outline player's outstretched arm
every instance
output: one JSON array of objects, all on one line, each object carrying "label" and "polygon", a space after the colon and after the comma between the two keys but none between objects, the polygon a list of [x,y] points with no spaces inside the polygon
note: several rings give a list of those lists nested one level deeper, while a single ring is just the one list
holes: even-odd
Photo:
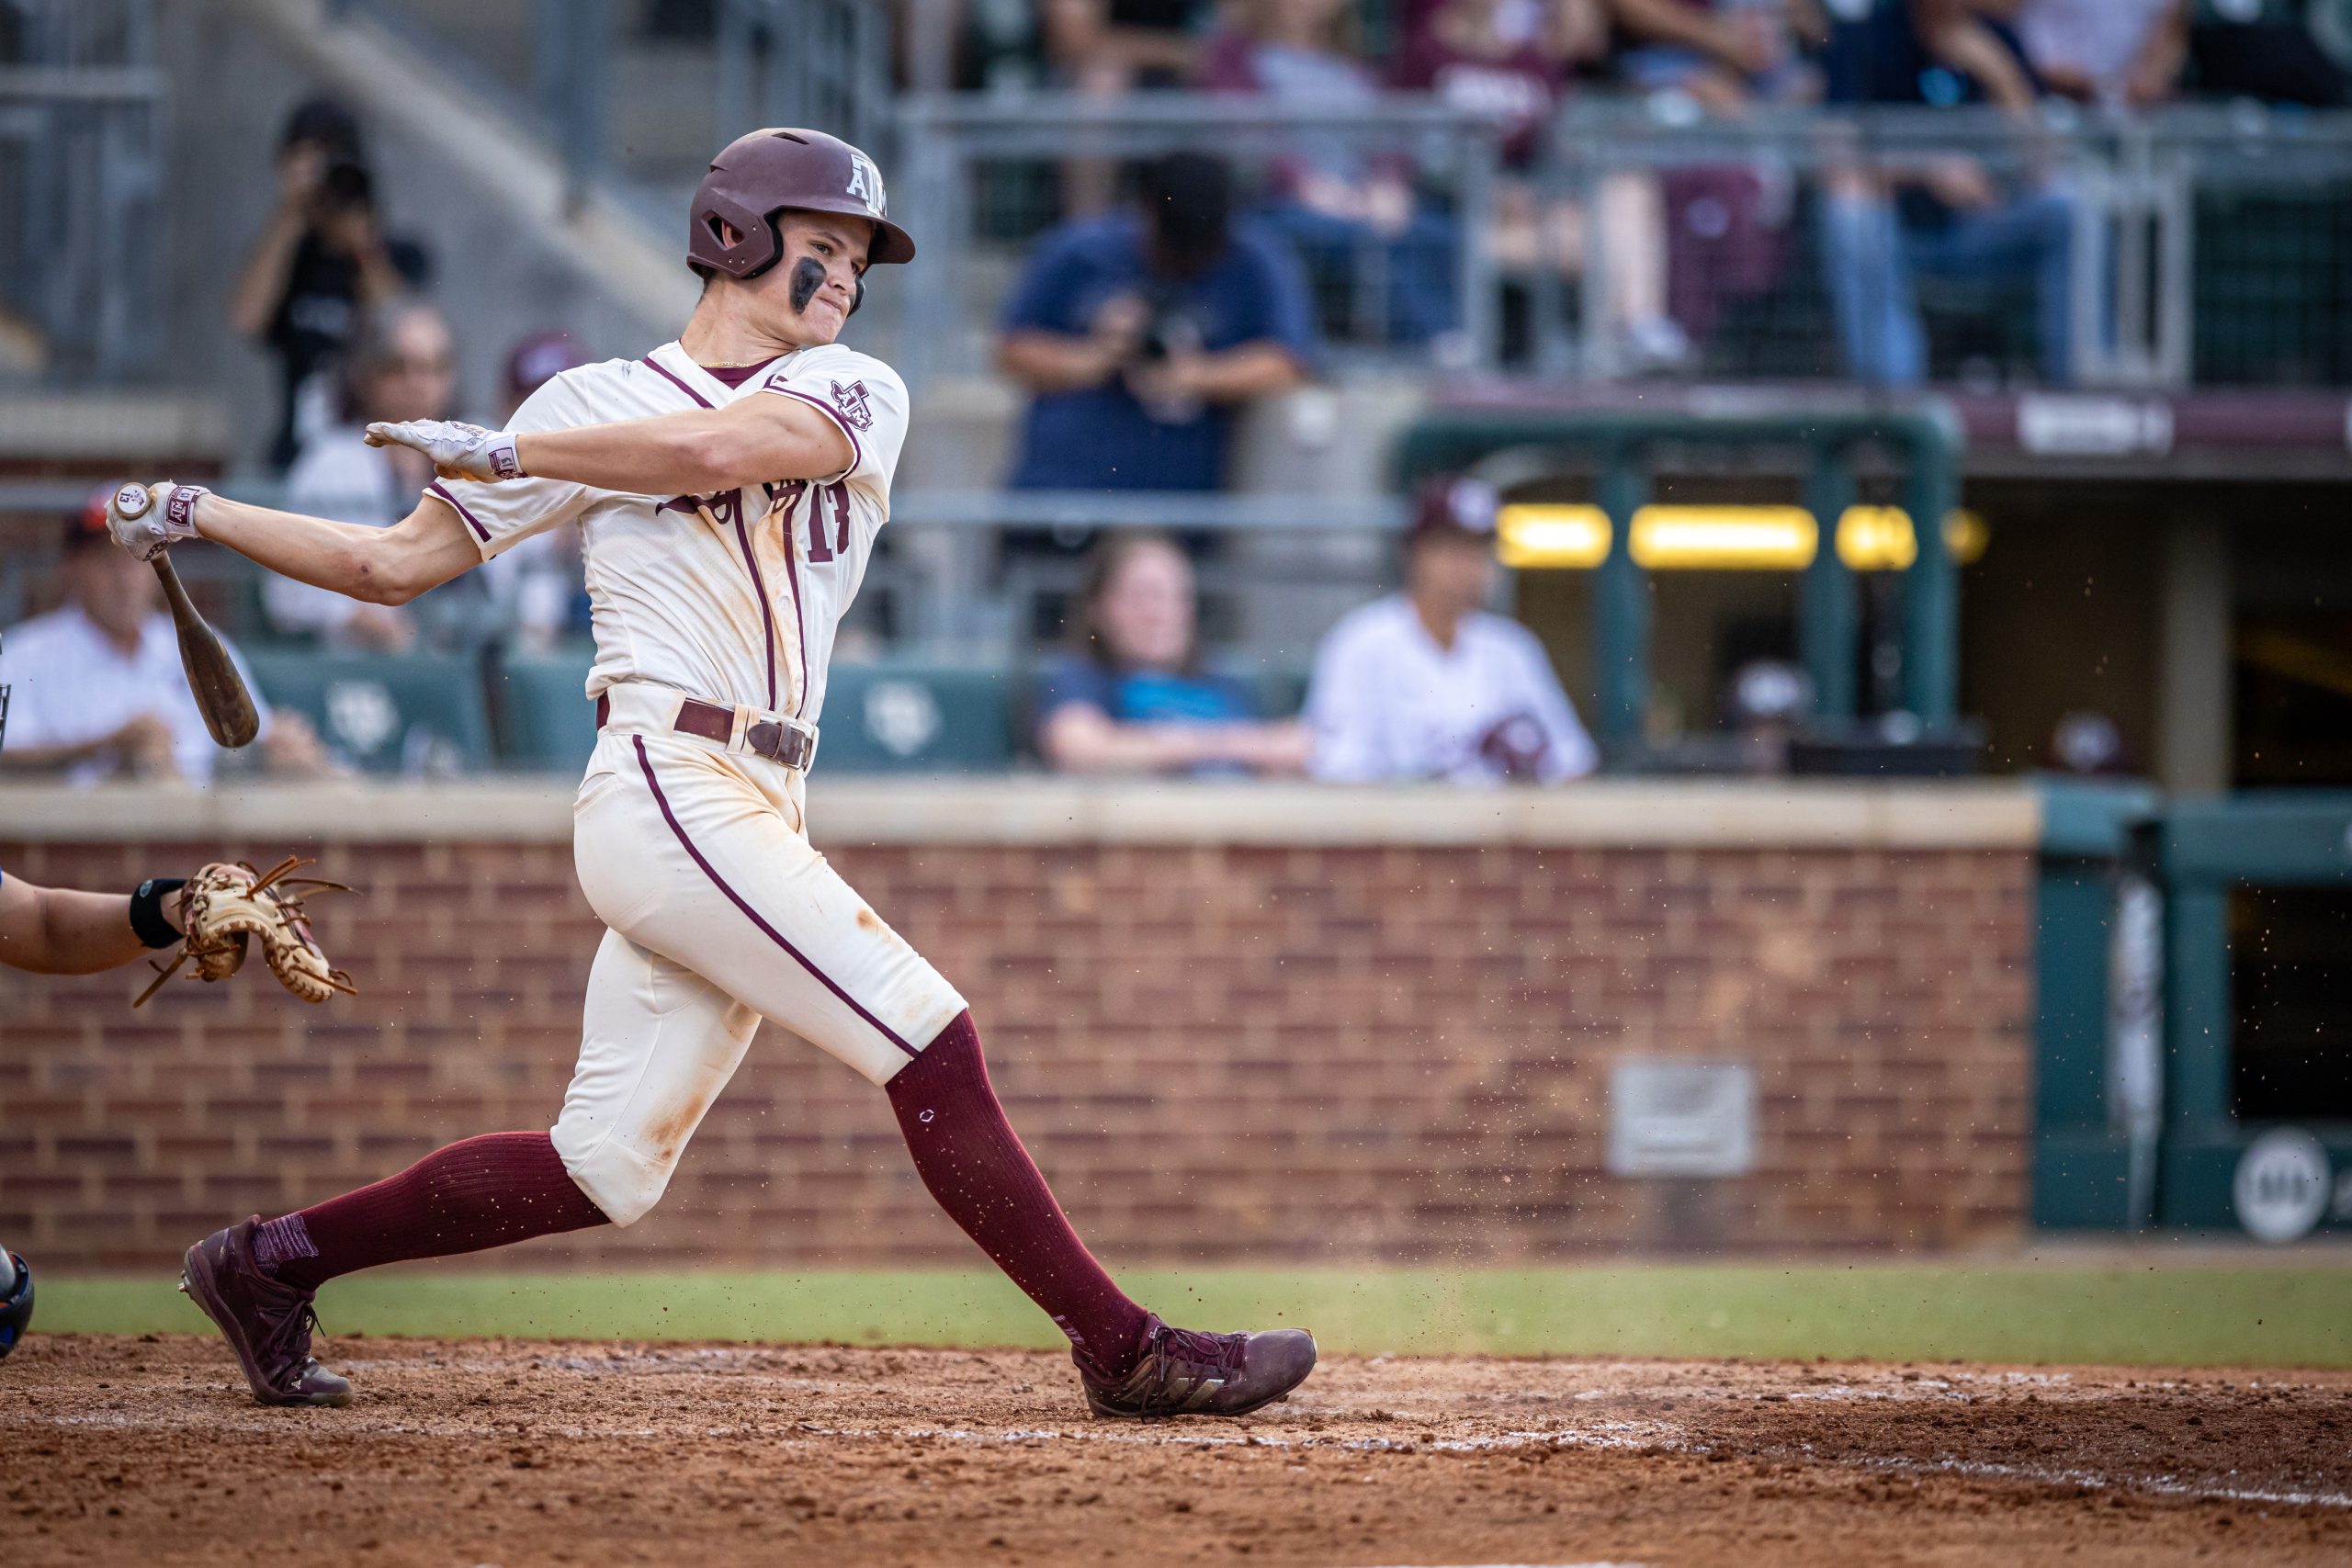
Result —
[{"label": "player's outstretched arm", "polygon": [[109,525],[118,543],[144,560],[180,539],[200,537],[217,542],[284,576],[370,603],[399,605],[480,564],[481,558],[454,508],[429,493],[407,517],[388,529],[341,523],[238,502],[196,486],[155,485],[153,504],[141,517],[128,518],[110,509]]},{"label": "player's outstretched arm", "polygon": [[40,887],[11,875],[0,879],[0,965],[45,974],[74,975],[95,973],[123,964],[145,950],[146,944],[131,924],[132,896]]},{"label": "player's outstretched arm", "polygon": [[405,445],[431,457],[444,477],[495,481],[529,477],[571,482],[600,490],[639,494],[703,494],[764,482],[798,479],[826,479],[849,469],[858,456],[837,420],[796,397],[746,397],[721,408],[691,410],[644,419],[515,434],[489,432],[445,422],[370,424],[366,437],[371,445]]}]

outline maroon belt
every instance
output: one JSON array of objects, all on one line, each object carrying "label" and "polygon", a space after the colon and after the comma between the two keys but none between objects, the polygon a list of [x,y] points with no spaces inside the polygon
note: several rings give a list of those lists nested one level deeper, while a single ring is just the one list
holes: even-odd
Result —
[{"label": "maroon belt", "polygon": [[[813,759],[814,740],[808,734],[772,720],[762,719],[751,725],[744,733],[744,746],[755,753],[790,768],[806,770]],[[727,745],[732,737],[734,713],[731,709],[685,696],[672,728],[675,731]],[[596,700],[596,723],[601,730],[609,721],[610,700],[601,694]]]}]

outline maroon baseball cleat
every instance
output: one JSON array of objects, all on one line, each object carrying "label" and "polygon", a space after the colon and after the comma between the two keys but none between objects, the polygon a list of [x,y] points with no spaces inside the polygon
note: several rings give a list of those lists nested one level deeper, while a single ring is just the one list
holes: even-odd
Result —
[{"label": "maroon baseball cleat", "polygon": [[1311,1334],[1299,1328],[1248,1333],[1212,1334],[1171,1328],[1153,1314],[1145,1330],[1146,1353],[1131,1372],[1117,1380],[1099,1376],[1082,1358],[1074,1356],[1090,1405],[1097,1416],[1142,1418],[1180,1415],[1241,1416],[1286,1395],[1307,1377],[1317,1362],[1317,1349]]},{"label": "maroon baseball cleat", "polygon": [[254,1259],[253,1244],[258,1215],[195,1243],[185,1254],[181,1288],[220,1328],[239,1359],[256,1401],[270,1405],[345,1405],[351,1399],[351,1382],[323,1368],[311,1354],[311,1335],[317,1325],[311,1294],[278,1283],[263,1273]]}]

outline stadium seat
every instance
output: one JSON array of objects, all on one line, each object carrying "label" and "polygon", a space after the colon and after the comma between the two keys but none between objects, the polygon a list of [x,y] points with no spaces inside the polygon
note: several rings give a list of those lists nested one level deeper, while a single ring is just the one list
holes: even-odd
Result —
[{"label": "stadium seat", "polygon": [[[1009,767],[1012,755],[1009,679],[996,671],[888,662],[838,665],[832,670],[822,720],[820,765],[831,773],[989,772]],[[585,651],[508,661],[492,680],[502,762],[521,770],[576,773],[583,766],[594,739],[593,708],[582,696],[591,656]]]},{"label": "stadium seat", "polygon": [[471,660],[425,656],[334,655],[306,650],[266,649],[245,655],[253,677],[267,703],[306,714],[332,752],[368,772],[394,773],[452,773],[485,769],[491,761],[490,735],[477,666]]},{"label": "stadium seat", "polygon": [[594,744],[596,731],[593,705],[585,696],[585,681],[594,655],[584,645],[574,651],[508,660],[499,667],[491,682],[501,763],[519,770],[577,774],[582,771]]},{"label": "stadium seat", "polygon": [[819,767],[829,773],[975,773],[1004,770],[1012,761],[1011,678],[1001,671],[915,664],[880,663],[833,667],[821,722]]}]

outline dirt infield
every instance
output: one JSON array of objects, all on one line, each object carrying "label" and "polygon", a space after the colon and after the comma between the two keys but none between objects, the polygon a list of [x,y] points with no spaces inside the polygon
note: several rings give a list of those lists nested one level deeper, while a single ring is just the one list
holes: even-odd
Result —
[{"label": "dirt infield", "polygon": [[1332,1358],[1295,1399],[1240,1423],[1116,1424],[1085,1420],[1066,1360],[1046,1354],[342,1338],[327,1353],[361,1388],[347,1410],[286,1412],[252,1405],[218,1343],[177,1336],[135,1339],[35,1335],[0,1370],[7,1460],[0,1482],[11,1563],[300,1561],[407,1563],[1058,1563],[1143,1562],[1677,1564],[2275,1562],[2352,1561],[2352,1373],[2188,1373],[1952,1366]]}]

